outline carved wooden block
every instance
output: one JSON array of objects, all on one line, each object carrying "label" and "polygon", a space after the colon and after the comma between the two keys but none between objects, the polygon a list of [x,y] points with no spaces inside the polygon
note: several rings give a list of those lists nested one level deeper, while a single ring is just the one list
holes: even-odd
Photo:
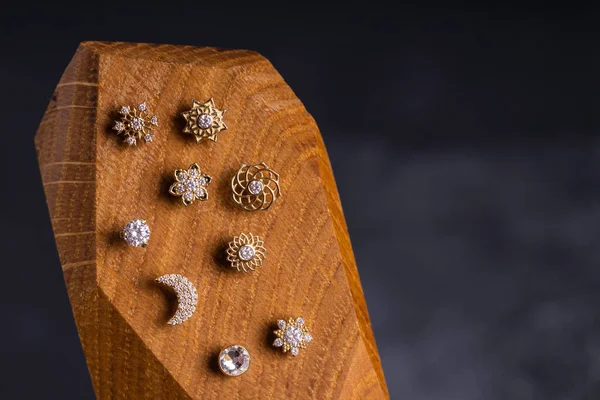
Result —
[{"label": "carved wooden block", "polygon": [[[256,52],[183,46],[88,42],[81,44],[58,85],[39,128],[35,142],[51,219],[69,296],[97,398],[216,399],[231,398],[272,399],[360,399],[389,397],[370,323],[332,171],[319,130],[303,105],[269,62]],[[246,212],[233,202],[230,183],[240,164],[265,162],[280,174],[281,196],[268,212]],[[120,106],[144,102],[161,119],[153,142],[128,148],[111,128]],[[192,98],[202,102],[212,97],[223,108],[229,129],[220,133],[217,142],[196,143],[193,136],[182,134],[185,122],[180,114],[191,107]],[[198,289],[198,308],[192,318],[178,327],[166,324],[173,310],[173,299],[153,279],[168,273],[179,273],[190,279]],[[261,235],[269,252],[261,269],[243,274],[227,266],[224,257],[227,242],[242,231]],[[209,188],[209,200],[186,207],[168,193],[174,168],[186,168],[195,162],[214,179]],[[303,316],[313,333],[314,341],[295,358],[271,346],[277,319]],[[217,353],[231,344],[245,345],[253,359],[246,374],[234,378],[223,375],[217,367]],[[153,231],[147,248],[128,247],[118,236],[124,225],[134,218],[145,218]]]}]

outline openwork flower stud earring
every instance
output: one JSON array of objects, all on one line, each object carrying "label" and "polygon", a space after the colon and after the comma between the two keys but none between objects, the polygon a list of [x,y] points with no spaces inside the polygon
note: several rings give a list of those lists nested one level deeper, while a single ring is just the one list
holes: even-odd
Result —
[{"label": "openwork flower stud earring", "polygon": [[216,142],[218,133],[228,128],[223,121],[223,116],[226,110],[219,109],[215,107],[214,101],[212,98],[204,103],[201,103],[195,100],[192,101],[193,105],[191,110],[181,113],[187,122],[183,132],[194,135],[198,143],[205,139],[209,139]]},{"label": "openwork flower stud earring", "polygon": [[277,337],[273,343],[273,346],[281,348],[284,353],[289,351],[293,356],[297,356],[299,353],[299,349],[305,349],[308,343],[312,342],[313,336],[309,333],[309,329],[305,324],[304,319],[300,317],[295,320],[293,318],[289,318],[287,322],[284,320],[279,320],[277,324],[279,329],[273,332]]},{"label": "openwork flower stud earring", "polygon": [[120,120],[116,121],[113,129],[117,131],[117,134],[125,134],[124,142],[131,146],[136,145],[137,141],[142,139],[146,142],[152,142],[153,138],[153,128],[158,125],[158,118],[155,116],[151,116],[144,102],[136,107],[123,106],[120,110],[121,117]]},{"label": "openwork flower stud earring", "polygon": [[266,257],[266,249],[264,246],[264,242],[260,238],[249,233],[247,234],[243,233],[238,236],[235,236],[229,244],[227,251],[227,259],[230,263],[232,268],[236,268],[239,271],[247,272],[261,266],[263,261]]},{"label": "openwork flower stud earring", "polygon": [[150,237],[150,230],[145,220],[141,219],[137,219],[132,221],[131,221],[126,225],[121,233],[121,237],[130,245],[134,247],[146,247],[147,244]]},{"label": "openwork flower stud earring", "polygon": [[205,201],[208,199],[208,193],[206,188],[210,183],[212,179],[209,175],[202,174],[198,164],[192,164],[187,170],[177,169],[175,171],[175,181],[170,187],[169,191],[172,195],[181,197],[184,205],[187,206],[191,204],[196,200]]},{"label": "openwork flower stud earring", "polygon": [[176,294],[178,305],[175,313],[171,319],[167,323],[171,325],[177,325],[182,323],[189,319],[192,316],[196,309],[198,298],[197,292],[195,287],[188,279],[181,275],[177,274],[167,274],[156,279],[157,282],[171,288]]},{"label": "openwork flower stud earring", "polygon": [[233,200],[247,211],[268,210],[280,195],[279,176],[276,172],[272,170],[264,163],[249,165],[244,164],[238,171],[232,180]]},{"label": "openwork flower stud earring", "polygon": [[250,354],[243,346],[235,345],[222,350],[219,356],[219,367],[223,373],[229,376],[240,376],[248,370],[250,362]]}]

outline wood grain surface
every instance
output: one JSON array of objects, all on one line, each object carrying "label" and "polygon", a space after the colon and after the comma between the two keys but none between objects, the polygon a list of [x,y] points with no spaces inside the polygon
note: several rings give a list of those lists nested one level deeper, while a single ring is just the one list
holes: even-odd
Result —
[{"label": "wood grain surface", "polygon": [[[88,42],[81,44],[58,85],[39,128],[35,142],[52,224],[73,312],[97,397],[103,399],[121,398],[268,399],[376,399],[389,397],[332,171],[318,127],[297,97],[265,57],[251,51],[164,45]],[[264,162],[279,173],[282,195],[268,212],[246,212],[233,202],[229,182],[241,164]],[[127,147],[111,128],[121,105],[134,105],[144,102],[160,120],[153,143]],[[180,113],[191,108],[192,98],[202,102],[213,97],[217,107],[227,109],[224,119],[230,129],[219,133],[218,141],[197,143],[191,135],[181,134],[185,122]],[[169,273],[183,274],[195,284],[199,293],[198,309],[192,318],[179,326],[167,325],[175,298],[154,282],[155,277]],[[228,240],[244,231],[263,237],[268,254],[262,268],[246,274],[227,267],[224,255]],[[194,162],[213,178],[209,191],[209,200],[186,207],[168,193],[175,168],[186,168]],[[315,339],[295,358],[271,346],[277,319],[303,316]],[[252,358],[249,370],[240,377],[227,377],[219,371],[216,358],[221,349],[235,343],[247,347]],[[152,233],[147,248],[132,248],[118,237],[128,220],[146,218]]]}]

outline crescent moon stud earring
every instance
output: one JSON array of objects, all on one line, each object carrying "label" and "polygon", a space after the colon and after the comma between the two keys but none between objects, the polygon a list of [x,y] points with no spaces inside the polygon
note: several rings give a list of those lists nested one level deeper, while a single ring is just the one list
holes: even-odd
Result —
[{"label": "crescent moon stud earring", "polygon": [[232,179],[231,185],[233,194],[233,198],[235,202],[247,211],[265,211],[269,209],[280,196],[279,175],[264,163],[249,165],[243,164],[236,174]]},{"label": "crescent moon stud earring", "polygon": [[121,233],[121,237],[131,246],[136,247],[146,247],[150,237],[150,230],[145,220],[143,219],[137,219],[131,221],[126,225]]},{"label": "crescent moon stud earring", "polygon": [[171,288],[175,293],[178,301],[176,312],[167,323],[171,325],[176,325],[181,324],[190,318],[196,310],[198,298],[197,292],[195,287],[188,279],[181,275],[177,274],[167,274],[156,279],[157,282]]}]

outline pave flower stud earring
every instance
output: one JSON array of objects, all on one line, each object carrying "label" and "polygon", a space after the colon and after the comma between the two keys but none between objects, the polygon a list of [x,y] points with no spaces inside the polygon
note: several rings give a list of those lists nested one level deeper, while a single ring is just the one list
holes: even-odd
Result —
[{"label": "pave flower stud earring", "polygon": [[304,319],[300,317],[295,320],[293,318],[289,318],[287,322],[284,320],[279,320],[277,324],[279,329],[273,332],[277,338],[273,341],[273,346],[281,348],[284,353],[289,351],[293,356],[297,356],[299,353],[299,349],[305,349],[308,343],[312,342],[313,336],[309,333],[309,329],[305,324]]},{"label": "pave flower stud earring", "polygon": [[150,237],[150,230],[145,220],[141,219],[137,219],[132,221],[131,221],[126,225],[121,233],[121,237],[130,245],[134,247],[146,247],[147,244]]},{"label": "pave flower stud earring", "polygon": [[238,171],[232,180],[233,200],[247,211],[268,210],[280,195],[279,175],[264,163],[249,165],[244,164]]},{"label": "pave flower stud earring", "polygon": [[201,103],[195,100],[192,101],[193,105],[191,110],[182,113],[182,114],[186,121],[186,125],[183,131],[185,133],[194,135],[198,143],[205,139],[209,139],[216,142],[218,133],[228,128],[223,121],[223,116],[226,110],[216,108],[214,101],[212,98],[204,103]]},{"label": "pave flower stud earring", "polygon": [[235,345],[222,350],[219,356],[219,367],[223,373],[229,376],[240,376],[248,370],[250,362],[250,354],[243,346]]},{"label": "pave flower stud earring", "polygon": [[238,236],[235,236],[229,244],[227,251],[227,259],[230,263],[232,268],[236,268],[239,271],[247,272],[261,266],[263,261],[266,257],[266,250],[264,246],[264,242],[257,236],[255,236],[250,233],[247,234],[243,233]]},{"label": "pave flower stud earring", "polygon": [[124,142],[131,146],[136,145],[138,140],[144,139],[145,142],[152,142],[153,138],[153,130],[158,124],[158,118],[150,114],[145,103],[141,103],[136,107],[123,106],[120,110],[121,118],[115,122],[113,129],[117,131],[117,134],[123,134],[125,137]]},{"label": "pave flower stud earring", "polygon": [[177,274],[167,274],[156,279],[157,282],[170,288],[175,292],[177,299],[177,308],[175,313],[167,323],[171,325],[177,325],[182,323],[189,319],[192,316],[196,309],[198,298],[197,292],[195,287],[188,279],[181,275]]},{"label": "pave flower stud earring", "polygon": [[212,178],[208,175],[202,174],[198,164],[192,164],[187,170],[177,169],[175,171],[175,181],[170,187],[169,191],[172,195],[181,197],[183,204],[187,206],[193,203],[195,200],[206,201],[208,197],[207,187],[210,183]]}]

